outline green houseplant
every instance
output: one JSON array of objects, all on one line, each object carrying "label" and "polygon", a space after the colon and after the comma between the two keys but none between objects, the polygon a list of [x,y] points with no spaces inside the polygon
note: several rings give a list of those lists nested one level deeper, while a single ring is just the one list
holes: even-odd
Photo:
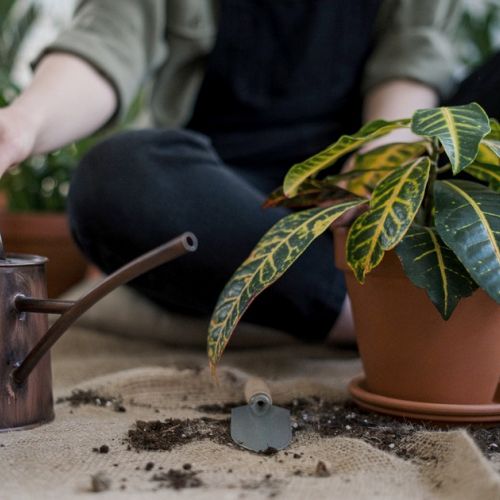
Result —
[{"label": "green houseplant", "polygon": [[[75,246],[70,235],[66,217],[64,213],[70,178],[79,159],[90,143],[85,141],[67,147],[53,153],[31,157],[8,171],[0,181],[0,188],[4,206],[0,216],[0,228],[7,251],[12,252],[41,254],[49,257],[48,271],[48,283],[49,293],[54,297],[82,278],[87,268],[87,263]],[[17,59],[20,47],[40,14],[40,8],[38,4],[26,2],[25,8],[18,9],[15,0],[0,0],[0,108],[8,105],[19,94],[20,89],[12,79],[12,70]]]},{"label": "green houseplant", "polygon": [[[11,252],[28,253],[37,253],[49,257],[48,270],[48,286],[50,295],[55,296],[65,291],[68,287],[81,280],[88,268],[87,262],[76,247],[70,234],[65,210],[71,177],[80,159],[87,150],[106,134],[117,131],[109,126],[104,132],[87,138],[48,154],[32,156],[9,170],[0,181],[0,195],[2,199],[2,211],[0,215],[0,228],[7,250]],[[17,97],[21,90],[12,77],[12,72],[19,54],[20,49],[34,24],[42,13],[40,2],[28,1],[21,5],[14,0],[0,0],[0,108],[7,106]],[[144,103],[144,95],[140,92],[120,127],[130,125],[138,115]]]},{"label": "green houseplant", "polygon": [[[369,275],[378,276],[379,266],[397,253],[401,277],[420,293],[429,297],[432,310],[424,313],[411,297],[408,304],[391,308],[404,309],[405,318],[416,308],[417,316],[407,324],[393,327],[399,338],[390,345],[399,344],[411,326],[432,317],[432,325],[424,328],[436,331],[450,323],[461,299],[478,294],[486,301],[488,313],[481,319],[497,336],[498,348],[486,347],[499,355],[495,360],[494,389],[498,381],[498,360],[500,356],[500,137],[500,125],[495,119],[490,119],[477,103],[467,105],[418,110],[411,119],[388,122],[380,120],[365,125],[355,134],[342,136],[338,141],[304,162],[294,165],[286,175],[283,186],[274,192],[267,201],[267,206],[283,205],[298,209],[281,220],[265,234],[248,258],[235,273],[222,292],[211,319],[208,338],[208,352],[211,365],[215,368],[237,323],[253,299],[282,275],[314,240],[342,216],[355,209],[355,217],[348,231],[339,229],[335,237],[339,259],[347,262],[348,287],[353,303],[355,324],[359,331],[357,312],[364,308],[385,288],[398,288],[386,283],[378,283],[361,305],[355,303],[356,288],[369,283]],[[377,138],[401,127],[408,127],[421,138],[417,142],[388,144],[356,156],[354,170],[318,179],[317,174],[336,163],[340,158]],[[482,398],[452,396],[448,403],[483,403]],[[390,321],[391,304],[387,304],[388,312],[374,311],[371,321],[378,316]],[[401,396],[397,390],[383,389],[387,396]],[[363,344],[357,331],[361,355],[366,368]],[[380,374],[373,373],[374,387]],[[397,348],[392,354],[395,359],[400,356]],[[425,363],[430,363],[428,354],[423,354]],[[442,396],[430,398],[437,403]],[[403,290],[399,295],[412,294]],[[485,360],[475,360],[480,366]],[[338,188],[340,181],[346,189]],[[369,322],[364,330],[371,330]],[[456,341],[462,340],[457,332]],[[330,206],[323,205],[333,199]]]}]

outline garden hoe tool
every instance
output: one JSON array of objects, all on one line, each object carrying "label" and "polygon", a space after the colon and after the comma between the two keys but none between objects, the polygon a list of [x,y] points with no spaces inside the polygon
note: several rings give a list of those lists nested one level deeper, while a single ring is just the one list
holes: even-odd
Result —
[{"label": "garden hoe tool", "polygon": [[231,416],[231,437],[236,443],[244,448],[257,452],[264,452],[284,449],[288,446],[292,439],[291,423],[289,410],[272,405],[272,400],[269,388],[263,380],[251,377],[245,384],[245,398],[248,404],[232,409]]}]

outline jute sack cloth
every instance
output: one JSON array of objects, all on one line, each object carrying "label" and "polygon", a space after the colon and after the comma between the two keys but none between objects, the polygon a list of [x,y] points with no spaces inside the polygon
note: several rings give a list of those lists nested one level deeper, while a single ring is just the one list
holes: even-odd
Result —
[{"label": "jute sack cloth", "polygon": [[[53,352],[55,396],[68,396],[73,389],[92,389],[109,396],[121,396],[127,411],[119,414],[110,408],[87,405],[72,409],[68,403],[57,403],[55,421],[33,430],[0,434],[0,496],[1,500],[95,498],[96,493],[90,493],[91,475],[101,472],[110,480],[110,489],[98,494],[105,498],[168,498],[225,499],[274,497],[288,499],[442,499],[500,499],[500,484],[496,463],[486,460],[465,431],[416,433],[407,444],[412,460],[404,460],[359,440],[342,437],[322,438],[315,434],[298,434],[286,455],[282,452],[269,457],[251,453],[206,439],[195,441],[167,452],[138,452],[128,449],[124,439],[136,420],[153,420],[169,418],[200,418],[199,405],[241,401],[244,382],[250,373],[268,378],[277,405],[299,397],[317,396],[326,400],[341,401],[347,397],[346,382],[361,369],[358,359],[350,359],[321,346],[303,346],[277,334],[266,347],[229,350],[219,371],[220,383],[217,387],[209,376],[204,349],[195,348],[195,337],[204,343],[205,325],[200,324],[198,333],[189,321],[185,327],[190,339],[183,347],[182,318],[151,319],[160,313],[124,288],[100,306],[100,317],[96,312],[71,329]],[[158,470],[181,469],[183,463],[191,463],[203,485],[178,491],[161,488],[152,478]],[[316,477],[314,473],[318,460],[325,460],[331,473],[330,477]],[[118,316],[135,312],[126,329]],[[110,452],[103,454],[92,450],[106,444]],[[144,468],[149,461],[155,463],[154,470],[148,472]],[[162,329],[169,321],[172,326],[169,334]],[[99,319],[108,321],[107,328],[99,327]],[[163,336],[176,346],[157,341]],[[112,328],[118,333],[122,327],[122,336],[109,333]],[[295,452],[301,459],[292,458]]]}]

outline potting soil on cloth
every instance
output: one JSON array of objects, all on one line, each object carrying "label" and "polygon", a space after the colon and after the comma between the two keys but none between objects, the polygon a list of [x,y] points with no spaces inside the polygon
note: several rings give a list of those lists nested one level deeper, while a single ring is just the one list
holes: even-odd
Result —
[{"label": "potting soil on cloth", "polygon": [[[205,325],[183,324],[174,318],[160,318],[162,313],[120,290],[65,336],[53,352],[56,421],[33,430],[0,434],[0,498],[4,500],[68,498],[95,498],[96,493],[110,499],[176,498],[180,491],[184,498],[208,499],[265,498],[302,499],[423,499],[500,500],[500,485],[497,434],[496,428],[473,431],[433,429],[364,412],[347,401],[346,382],[361,370],[359,360],[324,347],[300,345],[268,332],[267,347],[254,347],[228,351],[219,370],[220,386],[216,386],[209,375],[204,349],[194,347],[204,343]],[[231,407],[242,403],[244,382],[250,373],[268,378],[276,405],[290,407],[295,437],[289,449],[258,454],[239,449],[231,442],[228,429]],[[125,333],[127,337],[108,334],[114,323],[104,315],[114,316],[116,333]],[[155,322],[162,327],[169,321],[170,331],[154,329]],[[130,311],[139,321],[124,323]],[[163,336],[175,347],[151,339]],[[184,330],[189,347],[182,347]],[[242,338],[251,338],[250,330],[242,333]]]}]

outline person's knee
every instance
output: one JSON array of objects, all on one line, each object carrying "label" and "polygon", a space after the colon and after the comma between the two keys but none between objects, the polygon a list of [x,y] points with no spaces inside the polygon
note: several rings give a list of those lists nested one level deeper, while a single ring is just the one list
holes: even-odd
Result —
[{"label": "person's knee", "polygon": [[82,159],[73,176],[68,201],[68,211],[71,227],[76,239],[80,241],[101,237],[118,224],[117,219],[134,219],[131,205],[138,200],[153,196],[154,187],[163,182],[162,193],[166,196],[170,186],[175,192],[179,183],[186,183],[193,171],[218,161],[216,153],[212,149],[209,139],[202,135],[188,130],[176,129],[166,130],[150,129],[131,131],[116,135],[94,146]]},{"label": "person's knee", "polygon": [[130,143],[123,136],[115,136],[100,143],[93,147],[81,160],[76,170],[73,174],[68,199],[68,211],[72,222],[79,219],[83,211],[86,218],[89,211],[94,211],[99,208],[99,202],[102,198],[103,186],[108,185],[118,175],[120,163],[123,165],[123,158],[128,156]]},{"label": "person's knee", "polygon": [[94,146],[83,158],[73,177],[69,200],[77,200],[82,197],[87,201],[89,195],[101,197],[102,189],[107,190],[117,183],[130,183],[135,176],[151,174],[158,165],[162,168],[178,168],[180,164],[183,169],[194,163],[203,163],[218,162],[217,156],[211,145],[210,141],[206,136],[189,130],[181,129],[151,130],[153,129],[130,131],[116,135]]}]

